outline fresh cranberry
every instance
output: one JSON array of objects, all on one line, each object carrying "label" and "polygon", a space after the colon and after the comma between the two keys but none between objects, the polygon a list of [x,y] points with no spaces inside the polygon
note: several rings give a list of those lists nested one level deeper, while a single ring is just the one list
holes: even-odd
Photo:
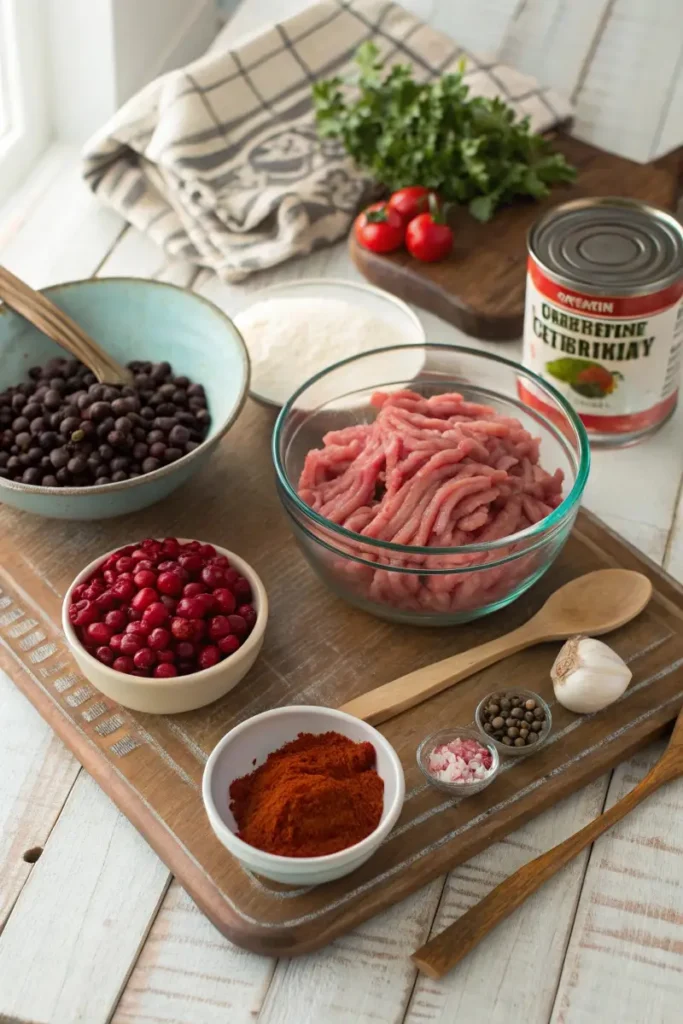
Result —
[{"label": "fresh cranberry", "polygon": [[106,590],[95,599],[95,605],[103,612],[109,611],[117,607],[119,602],[115,594],[110,590]]},{"label": "fresh cranberry", "polygon": [[103,622],[95,622],[87,626],[86,633],[88,640],[91,644],[98,645],[107,644],[114,631]]},{"label": "fresh cranberry", "polygon": [[97,659],[106,665],[110,665],[113,663],[115,656],[114,652],[109,645],[108,647],[104,645],[97,648],[96,655]]},{"label": "fresh cranberry", "polygon": [[138,621],[142,620],[143,615],[143,611],[129,606],[126,611],[129,621]]},{"label": "fresh cranberry", "polygon": [[150,571],[155,569],[155,564],[153,560],[149,557],[149,551],[146,558],[138,561],[136,563],[135,569],[136,573],[142,571]]},{"label": "fresh cranberry", "polygon": [[177,605],[176,614],[181,617],[191,619],[201,619],[206,613],[207,609],[206,604],[202,599],[209,595],[196,595],[195,597],[187,598],[181,598]]},{"label": "fresh cranberry", "polygon": [[181,641],[176,644],[176,654],[180,660],[189,660],[194,657],[195,649],[192,643],[185,641]]},{"label": "fresh cranberry", "polygon": [[152,628],[163,625],[169,617],[169,611],[161,601],[157,601],[148,606],[143,613],[143,622],[148,624]]},{"label": "fresh cranberry", "polygon": [[248,580],[241,575],[232,587],[233,592],[238,600],[242,603],[249,602],[252,597],[252,591]]},{"label": "fresh cranberry", "polygon": [[211,563],[225,570],[230,569],[230,563],[227,557],[222,555],[218,555],[211,559]]},{"label": "fresh cranberry", "polygon": [[133,633],[125,633],[122,637],[120,647],[122,654],[127,655],[133,655],[145,645],[145,638],[139,634]]},{"label": "fresh cranberry", "polygon": [[199,552],[202,546],[200,542],[196,540],[187,542],[184,546],[185,550],[191,552]]},{"label": "fresh cranberry", "polygon": [[113,594],[121,601],[129,601],[135,594],[135,586],[132,579],[127,579],[119,577],[114,583],[111,588]]},{"label": "fresh cranberry", "polygon": [[101,568],[102,570],[115,568],[117,560],[120,556],[120,552],[116,552],[108,556],[102,564]]},{"label": "fresh cranberry", "polygon": [[88,585],[84,593],[84,597],[88,600],[93,601],[106,590],[106,585],[102,580],[94,579]]},{"label": "fresh cranberry", "polygon": [[131,606],[137,610],[144,611],[150,605],[159,600],[159,596],[156,590],[152,587],[146,586],[135,594],[131,601]]},{"label": "fresh cranberry", "polygon": [[105,569],[102,574],[105,582],[109,587],[115,582],[118,577],[118,573],[113,569]]},{"label": "fresh cranberry", "polygon": [[156,652],[158,661],[162,663],[171,663],[175,662],[176,658],[176,654],[173,650],[169,649],[164,649]]},{"label": "fresh cranberry", "polygon": [[218,646],[221,652],[226,655],[230,655],[236,652],[241,645],[241,639],[234,634],[230,634],[218,640]]},{"label": "fresh cranberry", "polygon": [[148,637],[152,632],[152,627],[147,625],[140,617],[139,621],[132,623],[128,623],[123,633],[133,633],[139,637]]},{"label": "fresh cranberry", "polygon": [[148,569],[144,569],[135,573],[133,579],[135,586],[141,589],[152,588],[156,585],[157,579],[157,574]]},{"label": "fresh cranberry", "polygon": [[227,615],[233,613],[236,608],[236,600],[231,590],[225,587],[214,589],[212,596],[220,612]]},{"label": "fresh cranberry", "polygon": [[134,563],[131,557],[124,556],[123,557],[119,557],[115,565],[116,569],[119,573],[126,572],[131,572],[134,568]]},{"label": "fresh cranberry", "polygon": [[87,585],[83,583],[75,587],[72,592],[72,599],[74,603],[79,601],[83,599]]},{"label": "fresh cranberry", "polygon": [[194,627],[191,620],[183,617],[176,617],[171,620],[171,631],[174,637],[179,640],[193,640],[195,634]]},{"label": "fresh cranberry", "polygon": [[160,600],[164,605],[168,611],[170,615],[176,614],[175,613],[177,605],[177,601],[173,598],[165,594],[161,596]]},{"label": "fresh cranberry", "polygon": [[155,652],[148,647],[143,647],[134,654],[133,661],[136,668],[141,669],[149,669],[156,663],[157,659]]},{"label": "fresh cranberry", "polygon": [[116,632],[120,632],[124,630],[127,623],[127,617],[124,611],[120,609],[116,609],[108,612],[105,616],[104,621],[110,628]]},{"label": "fresh cranberry", "polygon": [[148,634],[148,646],[155,651],[167,648],[171,640],[171,634],[166,628],[155,628]]},{"label": "fresh cranberry", "polygon": [[225,573],[221,568],[211,564],[206,566],[202,569],[201,576],[202,581],[209,587],[213,589],[224,586],[225,582]]},{"label": "fresh cranberry", "polygon": [[147,553],[139,547],[132,552],[130,556],[134,563],[147,559]]},{"label": "fresh cranberry", "polygon": [[221,653],[218,647],[214,645],[206,645],[200,651],[198,657],[198,662],[200,669],[207,669],[218,663],[221,659]]},{"label": "fresh cranberry", "polygon": [[128,656],[119,656],[114,661],[112,667],[117,671],[128,674],[132,673],[134,668],[133,659]]},{"label": "fresh cranberry", "polygon": [[158,577],[156,581],[156,585],[159,592],[171,596],[179,596],[183,591],[183,581],[177,572],[169,571],[163,571]]},{"label": "fresh cranberry", "polygon": [[216,550],[214,546],[210,544],[202,544],[200,547],[199,552],[205,559],[212,558],[216,555]]},{"label": "fresh cranberry", "polygon": [[200,554],[194,553],[184,553],[179,556],[178,559],[179,564],[190,574],[197,574],[203,569],[204,562]]},{"label": "fresh cranberry", "polygon": [[179,542],[176,538],[168,537],[163,540],[162,545],[162,551],[171,557],[177,557],[180,551],[180,546]]},{"label": "fresh cranberry", "polygon": [[218,640],[230,634],[232,631],[229,619],[224,615],[217,615],[210,619],[208,625],[208,632],[211,639]]},{"label": "fresh cranberry", "polygon": [[162,663],[155,666],[153,674],[155,678],[170,678],[178,676],[178,672],[174,665],[167,663]]},{"label": "fresh cranberry", "polygon": [[251,604],[243,604],[238,607],[237,612],[246,622],[250,633],[257,621],[257,613]]},{"label": "fresh cranberry", "polygon": [[75,606],[75,614],[72,620],[73,625],[84,627],[96,622],[100,619],[100,614],[94,602],[86,599],[78,602]]},{"label": "fresh cranberry", "polygon": [[231,632],[235,633],[237,636],[242,637],[246,635],[248,631],[247,623],[241,615],[237,614],[232,614],[228,616],[228,618],[230,624]]},{"label": "fresh cranberry", "polygon": [[226,570],[224,574],[225,585],[232,589],[237,581],[241,578],[237,570],[231,568]]},{"label": "fresh cranberry", "polygon": [[179,675],[187,675],[191,674],[196,671],[196,667],[193,662],[188,661],[186,662],[179,662],[177,666],[177,670]]},{"label": "fresh cranberry", "polygon": [[130,674],[134,676],[139,677],[149,678],[151,674],[150,670],[133,669],[133,670]]},{"label": "fresh cranberry", "polygon": [[122,638],[123,640],[124,633],[117,633],[112,635],[109,641],[109,645],[112,649],[116,651],[120,650]]},{"label": "fresh cranberry", "polygon": [[199,582],[190,582],[185,585],[182,591],[183,597],[193,597],[206,592],[207,589],[205,585]]}]

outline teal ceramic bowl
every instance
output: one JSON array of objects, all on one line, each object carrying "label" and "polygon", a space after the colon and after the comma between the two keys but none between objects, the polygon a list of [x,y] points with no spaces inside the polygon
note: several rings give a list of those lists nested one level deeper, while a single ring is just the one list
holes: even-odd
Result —
[{"label": "teal ceramic bowl", "polygon": [[[0,501],[19,509],[46,517],[79,520],[96,520],[134,512],[163,499],[196,472],[205,462],[239,414],[249,387],[249,360],[243,340],[231,320],[213,304],[195,294],[169,284],[132,278],[90,279],[44,288],[46,296],[75,320],[123,365],[134,359],[170,362],[176,374],[187,376],[205,387],[211,418],[210,434],[194,451],[152,473],[131,480],[83,488],[48,488],[0,479]],[[28,369],[66,353],[20,316],[0,305],[0,390],[27,379]]]}]

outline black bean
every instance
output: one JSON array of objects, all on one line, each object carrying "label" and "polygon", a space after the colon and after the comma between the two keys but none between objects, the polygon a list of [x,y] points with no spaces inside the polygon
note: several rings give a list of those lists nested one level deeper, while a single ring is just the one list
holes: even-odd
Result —
[{"label": "black bean", "polygon": [[188,408],[196,413],[201,412],[206,408],[206,403],[203,398],[193,397],[188,400]]},{"label": "black bean", "polygon": [[103,460],[107,461],[112,459],[114,456],[114,449],[110,445],[106,444],[101,444],[98,449],[99,454]]},{"label": "black bean", "polygon": [[176,418],[179,423],[189,427],[194,427],[196,424],[196,420],[194,414],[190,412],[186,411],[180,411],[176,413]]},{"label": "black bean", "polygon": [[155,379],[162,379],[171,373],[171,367],[169,363],[165,361],[159,363],[154,365],[152,369],[152,377]]},{"label": "black bean", "polygon": [[185,445],[185,453],[189,453],[193,451],[199,447],[199,442],[190,440]]},{"label": "black bean", "polygon": [[114,400],[111,405],[112,412],[117,416],[123,416],[129,411],[126,398],[121,397]]},{"label": "black bean", "polygon": [[98,424],[97,429],[97,434],[100,439],[105,440],[107,436],[114,428],[115,421],[113,417],[110,416]]},{"label": "black bean", "polygon": [[10,457],[7,452],[0,452],[0,468],[6,467]]},{"label": "black bean", "polygon": [[69,436],[80,427],[80,418],[70,416],[61,421],[59,429],[62,435]]},{"label": "black bean", "polygon": [[93,403],[101,401],[103,397],[105,389],[103,385],[99,383],[95,383],[89,387],[88,392],[91,398]]},{"label": "black bean", "polygon": [[15,472],[20,469],[22,465],[17,455],[13,455],[8,459],[7,468],[13,472]]},{"label": "black bean", "polygon": [[50,452],[50,459],[53,466],[58,470],[66,466],[70,457],[69,453],[65,447],[55,448]]},{"label": "black bean", "polygon": [[87,463],[88,470],[95,475],[100,466],[103,465],[101,458],[98,453],[93,453],[88,456]]},{"label": "black bean", "polygon": [[137,460],[141,461],[147,456],[149,451],[149,446],[145,443],[139,442],[134,445],[133,451],[133,457]]},{"label": "black bean", "polygon": [[[193,383],[187,386],[187,393],[189,397],[205,397],[205,391],[204,387],[200,384]],[[177,378],[176,382],[177,384],[178,380]]]},{"label": "black bean", "polygon": [[11,401],[11,405],[13,409],[17,412],[21,410],[26,403],[27,399],[25,395],[19,392],[12,397]]},{"label": "black bean", "polygon": [[150,446],[149,450],[149,454],[156,459],[163,459],[165,455],[166,449],[165,443],[161,442],[156,442]]},{"label": "black bean", "polygon": [[169,442],[174,446],[182,448],[190,438],[190,433],[188,429],[182,425],[176,424],[169,433]]},{"label": "black bean", "polygon": [[98,481],[101,481],[103,477],[109,477],[110,470],[108,465],[103,463],[95,469],[95,476]]},{"label": "black bean", "polygon": [[164,459],[165,463],[171,463],[182,457],[183,452],[179,448],[175,447],[168,447],[165,452]]},{"label": "black bean", "polygon": [[147,431],[142,427],[135,427],[133,431],[133,436],[136,441],[141,442],[147,442]]},{"label": "black bean", "polygon": [[37,417],[42,415],[42,406],[36,402],[31,402],[26,405],[22,411],[23,416],[29,420],[29,421]]},{"label": "black bean", "polygon": [[39,447],[35,446],[30,448],[27,453],[27,457],[31,465],[32,464],[39,464],[43,456],[43,450]]},{"label": "black bean", "polygon": [[35,391],[35,384],[29,381],[19,385],[18,390],[23,394],[28,397],[32,395]]},{"label": "black bean", "polygon": [[91,405],[89,410],[91,419],[100,422],[111,416],[112,410],[111,403],[100,400],[95,402]]},{"label": "black bean", "polygon": [[141,469],[144,474],[150,473],[158,469],[161,464],[158,458],[148,456],[142,463]]},{"label": "black bean", "polygon": [[106,440],[112,447],[117,448],[125,445],[126,437],[123,433],[114,429],[107,434]]},{"label": "black bean", "polygon": [[175,418],[176,410],[176,406],[171,402],[163,402],[157,406],[157,415],[161,417],[171,417]]},{"label": "black bean", "polygon": [[83,376],[83,382],[88,386],[97,383],[97,378],[93,373],[89,372]]},{"label": "black bean", "polygon": [[173,395],[171,397],[172,402],[177,406],[183,406],[187,404],[187,396],[185,391],[179,389],[174,391]]},{"label": "black bean", "polygon": [[86,393],[80,395],[77,402],[78,407],[82,412],[94,403],[93,402],[91,396]]},{"label": "black bean", "polygon": [[12,423],[12,428],[15,433],[19,433],[24,432],[29,430],[30,425],[30,421],[27,417],[22,415],[22,416],[15,418]]},{"label": "black bean", "polygon": [[157,442],[165,442],[165,435],[163,431],[155,428],[155,429],[149,431],[147,437],[147,441],[149,444],[153,444]]},{"label": "black bean", "polygon": [[202,428],[204,428],[208,426],[210,422],[210,415],[207,409],[200,409],[195,413],[195,418],[198,425]]},{"label": "black bean", "polygon": [[126,456],[117,456],[111,460],[110,467],[112,471],[128,470],[130,463],[130,459]]},{"label": "black bean", "polygon": [[151,407],[147,406],[143,406],[140,411],[140,415],[146,420],[151,421],[155,418],[155,412]]},{"label": "black bean", "polygon": [[31,435],[27,431],[19,433],[15,437],[15,441],[19,449],[27,450],[30,446],[32,441]]},{"label": "black bean", "polygon": [[69,472],[75,475],[83,473],[87,468],[87,458],[81,454],[77,454],[71,458],[67,464],[67,468]]},{"label": "black bean", "polygon": [[132,426],[128,418],[123,416],[116,419],[115,424],[115,430],[120,432],[125,435],[128,435],[132,430]]},{"label": "black bean", "polygon": [[152,424],[158,429],[166,433],[170,432],[176,424],[176,421],[174,417],[156,417]]},{"label": "black bean", "polygon": [[44,476],[41,483],[43,487],[57,487],[58,483],[57,478],[53,475],[49,474]]},{"label": "black bean", "polygon": [[120,482],[128,479],[128,475],[126,471],[121,470],[113,473],[111,478],[113,482]]},{"label": "black bean", "polygon": [[30,467],[25,470],[22,477],[22,482],[26,484],[36,485],[40,483],[43,475],[41,470],[34,466],[35,467]]},{"label": "black bean", "polygon": [[135,374],[135,384],[138,391],[143,391],[151,387],[152,383],[147,373],[143,372]]}]

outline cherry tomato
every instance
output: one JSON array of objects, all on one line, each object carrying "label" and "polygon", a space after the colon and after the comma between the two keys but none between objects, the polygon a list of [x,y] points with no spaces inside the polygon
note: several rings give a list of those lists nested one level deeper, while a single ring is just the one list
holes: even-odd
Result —
[{"label": "cherry tomato", "polygon": [[356,238],[361,245],[374,252],[381,253],[390,252],[400,247],[404,239],[404,224],[399,214],[385,203],[379,202],[367,207],[356,219],[354,227]]},{"label": "cherry tomato", "polygon": [[393,193],[388,202],[389,207],[395,210],[399,214],[406,226],[418,214],[429,211],[429,202],[430,190],[423,186],[409,186],[401,189]]},{"label": "cherry tomato", "polygon": [[427,262],[434,262],[444,259],[450,254],[453,244],[453,232],[445,221],[444,211],[440,210],[434,198],[430,196],[430,212],[420,214],[408,223],[406,230],[405,242],[408,250],[414,258]]}]

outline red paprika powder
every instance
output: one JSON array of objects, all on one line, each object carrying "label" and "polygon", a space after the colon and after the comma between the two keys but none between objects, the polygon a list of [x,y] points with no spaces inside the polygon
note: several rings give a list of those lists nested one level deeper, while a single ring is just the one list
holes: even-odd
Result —
[{"label": "red paprika powder", "polygon": [[229,789],[230,807],[237,823],[239,838],[253,846],[269,853],[292,857],[303,857],[327,855],[352,846],[370,834],[378,825],[382,814],[384,783],[376,770],[376,751],[370,742],[357,743],[333,731],[322,734],[302,733],[295,739],[269,755],[264,764],[248,775],[233,781]]}]

